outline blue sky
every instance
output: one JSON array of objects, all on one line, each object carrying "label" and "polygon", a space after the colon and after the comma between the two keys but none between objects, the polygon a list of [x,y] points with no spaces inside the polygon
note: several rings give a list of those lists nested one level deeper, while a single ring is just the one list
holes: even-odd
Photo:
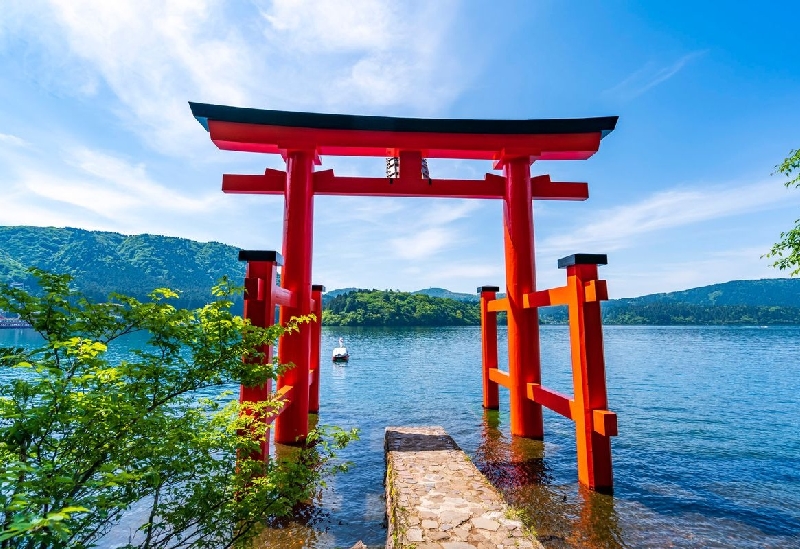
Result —
[{"label": "blue sky", "polygon": [[[785,190],[773,167],[800,144],[800,45],[795,34],[800,8],[797,2],[730,3],[664,2],[492,2],[262,1],[242,2],[202,1],[4,0],[0,9],[0,224],[80,227],[133,234],[150,233],[222,242],[250,249],[281,249],[282,197],[222,195],[220,189],[222,173],[261,173],[265,167],[283,167],[280,157],[218,151],[189,112],[188,101],[273,109],[445,118],[556,118],[620,115],[618,126],[588,162],[534,162],[532,174],[550,173],[556,181],[588,181],[591,195],[587,202],[535,202],[534,209],[538,285],[542,288],[564,284],[555,260],[572,252],[608,253],[609,265],[601,269],[613,298],[676,290],[730,280],[785,276],[759,257],[800,215],[800,190]],[[411,290],[434,286],[469,292],[484,284],[504,284],[501,204],[493,201],[318,197],[315,204],[314,280],[330,289],[349,286]],[[382,175],[383,159],[323,158],[323,166],[340,174]],[[430,161],[433,177],[480,177],[492,168],[489,162]]]}]

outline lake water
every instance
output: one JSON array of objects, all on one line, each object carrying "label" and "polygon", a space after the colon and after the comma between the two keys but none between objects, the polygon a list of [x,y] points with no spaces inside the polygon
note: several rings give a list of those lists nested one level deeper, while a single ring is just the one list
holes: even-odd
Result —
[{"label": "lake water", "polygon": [[[481,407],[481,367],[479,327],[412,329],[323,328],[323,357],[328,355],[341,335],[352,356],[345,366],[322,361],[320,424],[360,428],[362,436],[339,455],[353,464],[350,472],[333,478],[306,516],[278,531],[265,531],[262,547],[324,549],[350,546],[360,539],[372,547],[385,543],[383,487],[384,464],[383,435],[387,425],[442,425],[513,504],[520,507],[546,547],[800,547],[800,327],[604,327],[609,408],[618,414],[620,435],[612,439],[615,481],[615,496],[600,496],[580,488],[577,482],[574,429],[572,422],[546,410],[544,443],[509,436],[508,393],[501,387],[501,411],[487,414]],[[572,394],[568,328],[544,325],[541,330],[543,384],[560,392]],[[27,338],[22,331],[0,331],[0,345]],[[500,356],[503,363],[505,331],[500,329]]]}]

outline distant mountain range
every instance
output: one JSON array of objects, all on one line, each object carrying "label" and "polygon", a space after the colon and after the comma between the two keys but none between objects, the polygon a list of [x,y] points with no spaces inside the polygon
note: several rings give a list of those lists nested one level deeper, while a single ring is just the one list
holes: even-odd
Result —
[{"label": "distant mountain range", "polygon": [[[113,290],[142,299],[155,287],[167,287],[181,291],[180,306],[199,307],[210,299],[210,287],[224,275],[236,283],[243,280],[245,266],[237,260],[238,248],[216,242],[202,243],[186,239],[153,235],[128,236],[115,233],[68,228],[0,227],[0,282],[33,285],[33,279],[26,270],[30,266],[73,275],[75,287],[92,299],[103,299]],[[772,279],[734,281],[680,291],[613,300],[603,303],[604,322],[611,324],[800,324],[800,279],[776,278]],[[429,288],[410,293],[436,298],[430,303],[441,303],[438,299],[454,300],[466,303],[478,303],[478,294],[458,293],[441,288]],[[566,309],[552,306],[539,312],[543,323],[561,323],[566,321]],[[323,296],[326,305],[334,298],[354,292],[356,288],[333,289]],[[240,311],[241,301],[235,306]]]},{"label": "distant mountain range", "polygon": [[[634,298],[626,298],[611,300],[602,303],[603,323],[610,325],[800,325],[800,279],[776,278],[777,279],[740,280],[668,293],[651,294]],[[566,324],[568,320],[567,308],[563,306],[540,308],[539,315],[541,324]],[[413,293],[442,297],[448,294],[461,301],[478,301],[477,294],[454,294],[438,287]]]},{"label": "distant mountain range", "polygon": [[337,289],[331,290],[323,294],[323,306],[327,305],[331,300],[338,296],[347,294],[353,292],[360,290],[354,287],[349,288]]},{"label": "distant mountain range", "polygon": [[634,298],[625,298],[611,301],[619,306],[634,306],[657,303],[684,303],[702,306],[761,306],[800,307],[800,278],[775,278],[773,279],[747,280],[738,280],[685,290],[667,293],[651,294]]},{"label": "distant mountain range", "polygon": [[[625,298],[610,300],[607,305],[616,307],[638,306],[657,303],[677,304],[682,303],[703,306],[761,306],[800,307],[800,278],[775,278],[773,279],[747,280],[738,280],[685,290],[666,293],[650,294],[633,298]],[[478,301],[480,297],[476,294],[457,293],[441,288],[429,288],[411,293],[455,299],[461,301]],[[336,290],[341,293],[347,292]]]}]

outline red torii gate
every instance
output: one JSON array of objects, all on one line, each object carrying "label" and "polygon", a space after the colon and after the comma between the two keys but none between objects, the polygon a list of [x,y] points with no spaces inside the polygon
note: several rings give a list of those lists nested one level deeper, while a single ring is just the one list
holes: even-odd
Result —
[{"label": "red torii gate", "polygon": [[[267,169],[263,175],[223,175],[222,192],[285,195],[283,258],[274,252],[242,251],[239,258],[248,261],[246,315],[256,323],[267,325],[273,320],[267,310],[280,303],[280,322],[321,310],[321,287],[312,287],[313,196],[326,195],[502,199],[506,266],[506,298],[496,299],[497,287],[481,287],[484,385],[484,408],[497,408],[497,384],[509,388],[512,435],[543,439],[542,405],[576,421],[579,480],[592,489],[610,491],[613,483],[609,437],[616,434],[616,416],[607,407],[599,301],[608,298],[604,281],[597,279],[597,265],[606,263],[604,255],[578,254],[559,260],[559,267],[567,267],[568,284],[564,287],[536,292],[535,283],[532,200],[587,200],[588,184],[552,182],[548,174],[530,178],[530,165],[537,160],[583,160],[597,152],[602,138],[615,128],[617,117],[572,119],[514,120],[419,119],[276,111],[190,103],[191,111],[220,149],[282,155],[287,165],[286,171]],[[319,320],[311,327],[279,340],[279,361],[296,365],[278,380],[278,391],[287,398],[275,421],[275,440],[281,443],[297,443],[308,435],[308,413],[318,411],[319,377]],[[538,306],[569,304],[575,397],[571,399],[541,386]],[[340,177],[331,170],[313,171],[322,155],[391,157],[400,159],[397,178]],[[423,170],[423,158],[478,159],[491,160],[503,176],[487,173],[482,180],[430,179]],[[508,312],[509,372],[497,370],[496,312]],[[271,390],[267,387],[242,389],[242,400],[258,400]],[[280,288],[274,286],[275,269],[285,257]]]}]

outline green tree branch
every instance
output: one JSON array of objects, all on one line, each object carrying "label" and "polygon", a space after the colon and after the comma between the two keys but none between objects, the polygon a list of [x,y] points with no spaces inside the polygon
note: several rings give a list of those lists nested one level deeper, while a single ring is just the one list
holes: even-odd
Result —
[{"label": "green tree branch", "polygon": [[[797,219],[793,228],[788,231],[780,233],[780,241],[773,245],[770,251],[762,257],[773,259],[772,266],[782,270],[789,270],[792,277],[800,274],[800,219]],[[800,187],[800,149],[791,151],[784,161],[776,167],[776,172],[780,173],[789,178],[785,183],[785,187]]]}]

